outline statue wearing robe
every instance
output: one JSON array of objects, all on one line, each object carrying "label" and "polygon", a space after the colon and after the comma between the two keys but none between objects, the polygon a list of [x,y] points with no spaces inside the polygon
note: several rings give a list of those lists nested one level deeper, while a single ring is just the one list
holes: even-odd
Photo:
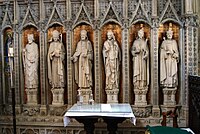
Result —
[{"label": "statue wearing robe", "polygon": [[93,52],[91,43],[87,38],[87,32],[86,30],[82,30],[81,33],[81,39],[77,44],[76,50],[72,58],[73,62],[75,62],[75,80],[79,87],[80,88],[90,88],[92,85],[92,68]]},{"label": "statue wearing robe", "polygon": [[33,34],[29,34],[28,37],[28,44],[26,44],[25,48],[23,50],[23,63],[24,67],[25,83],[25,88],[27,89],[38,88],[38,64],[39,66],[38,59],[39,59],[38,46],[34,41],[33,43],[34,39]]},{"label": "statue wearing robe", "polygon": [[162,87],[177,87],[178,85],[178,69],[177,65],[179,61],[179,55],[177,43],[173,38],[172,40],[173,31],[169,30],[168,32],[167,30],[167,39],[162,42],[160,49],[160,83]]},{"label": "statue wearing robe", "polygon": [[149,50],[147,44],[147,40],[144,40],[143,35],[144,37],[144,33],[143,29],[140,29],[138,32],[138,39],[135,40],[131,49],[131,52],[133,56],[133,83],[135,88],[140,88],[147,87],[149,84]]},{"label": "statue wearing robe", "polygon": [[47,57],[48,65],[48,76],[49,82],[53,89],[54,88],[61,88],[65,86],[65,71],[64,64],[65,54],[65,50],[64,46],[62,42],[60,42],[59,37],[59,32],[56,30],[54,30],[52,34],[53,34],[52,41],[50,44],[48,52],[48,59]]},{"label": "statue wearing robe", "polygon": [[103,49],[103,55],[104,63],[106,78],[106,90],[118,89],[119,87],[119,73],[120,75],[119,67],[121,59],[121,52],[118,44],[112,31],[108,31],[107,34],[108,39],[104,42]]}]

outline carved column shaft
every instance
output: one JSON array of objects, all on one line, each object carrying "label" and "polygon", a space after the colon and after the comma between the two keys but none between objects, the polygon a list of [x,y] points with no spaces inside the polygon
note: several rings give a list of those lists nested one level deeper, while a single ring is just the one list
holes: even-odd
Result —
[{"label": "carved column shaft", "polygon": [[95,29],[94,34],[94,43],[95,41],[94,46],[94,63],[95,61],[93,68],[94,66],[95,73],[94,78],[95,76],[94,80],[95,78],[95,87],[94,85],[95,89],[94,87],[95,91],[94,89],[95,95],[95,101],[96,103],[100,103],[101,101],[102,93],[101,89],[102,91],[102,75],[101,66],[100,66],[102,62],[101,63],[101,59],[100,54],[101,56],[100,40],[99,42],[100,33],[99,29]]},{"label": "carved column shaft", "polygon": [[[25,103],[24,100],[25,96],[24,91],[25,90],[24,85],[24,71],[22,65],[23,63],[22,59],[21,54],[19,55],[20,59],[19,57],[19,63],[22,63],[22,64],[19,64],[20,68],[19,72],[20,71],[21,72],[20,75],[21,80],[20,83],[20,87],[22,90],[20,92],[21,96],[20,100],[21,98],[21,103],[24,104]],[[22,42],[23,38],[22,34],[22,30],[20,30],[19,33],[19,42]],[[22,48],[23,50],[22,45],[23,44],[20,44],[19,49],[20,52],[22,52]]]},{"label": "carved column shaft", "polygon": [[67,47],[66,45],[67,55],[67,81],[68,97],[68,104],[71,105],[74,103],[76,97],[73,97],[73,77],[72,64],[71,57],[72,53],[71,51],[72,47],[71,49],[72,45],[71,47],[72,41],[72,37],[70,28],[69,30],[68,28],[66,34],[67,38],[66,36],[67,42]]},{"label": "carved column shaft", "polygon": [[123,90],[123,102],[125,103],[129,103],[129,98],[130,88],[130,84],[132,81],[130,83],[130,75],[129,77],[130,67],[129,63],[130,59],[130,55],[129,57],[130,50],[128,38],[129,34],[128,29],[125,27],[122,31],[122,45],[123,43],[122,48],[122,77],[119,77],[123,79],[123,88],[120,90]]},{"label": "carved column shaft", "polygon": [[157,16],[157,0],[152,0],[152,16],[155,17]]},{"label": "carved column shaft", "polygon": [[152,79],[151,86],[151,90],[152,88],[151,95],[151,101],[153,105],[158,105],[159,97],[159,89],[158,74],[158,59],[159,61],[158,56],[159,47],[158,44],[158,29],[157,27],[153,27],[155,28],[151,29],[151,53],[153,56],[151,58],[151,81]]},{"label": "carved column shaft", "polygon": [[41,105],[45,105],[47,104],[46,100],[47,94],[46,87],[46,83],[45,81],[47,80],[46,77],[45,65],[46,61],[45,56],[45,39],[44,41],[45,36],[44,32],[40,31],[40,43],[39,41],[40,47],[40,82],[41,98]]},{"label": "carved column shaft", "polygon": [[[186,30],[185,35],[185,45],[186,63],[185,67],[186,66],[185,74],[193,75],[197,75],[198,73],[198,38],[197,40],[198,35],[197,28],[190,25],[188,25],[187,27],[186,25],[185,32]],[[185,82],[185,99],[184,104],[188,105],[188,89],[187,91],[188,87],[188,82]],[[185,81],[187,81],[187,76],[185,76]]]},{"label": "carved column shaft", "polygon": [[[159,83],[158,78],[159,76],[158,69],[159,71],[158,66],[159,68],[158,61],[159,60],[158,57],[159,48],[158,43],[159,45],[158,38],[158,30],[159,32],[157,24],[154,25],[156,26],[151,29],[151,49],[150,47],[151,53],[154,56],[151,56],[151,82],[152,80],[151,85],[151,102],[153,106],[152,113],[153,117],[160,117],[159,100]],[[156,24],[156,19],[155,22]]]},{"label": "carved column shaft", "polygon": [[184,47],[185,43],[182,41],[184,41],[184,37],[183,28],[182,26],[179,32],[180,33],[179,40],[179,51],[183,53],[180,53],[180,58],[178,59],[180,59],[179,63],[178,64],[179,66],[177,67],[181,68],[181,71],[178,72],[180,72],[179,77],[180,75],[179,79],[180,78],[182,82],[179,83],[181,91],[180,89],[180,95],[181,95],[180,99],[178,103],[182,104],[186,103],[184,101],[186,100],[184,100],[185,98],[185,82],[186,84],[185,79],[187,74],[185,72],[186,68],[185,67],[185,62],[180,62],[181,61],[185,61],[185,45]]},{"label": "carved column shaft", "polygon": [[185,13],[188,14],[192,14],[193,12],[193,0],[185,0]]},{"label": "carved column shaft", "polygon": [[0,91],[1,99],[2,104],[5,104],[6,103],[5,96],[6,98],[5,93],[5,72],[3,69],[5,68],[4,64],[5,66],[4,61],[4,47],[3,43],[4,45],[3,38],[3,32],[2,30],[0,40],[2,45],[1,46],[1,53],[2,51],[1,56],[1,64],[2,62],[0,70],[1,72],[0,73],[1,75],[0,76],[4,76],[4,77],[1,77],[0,80],[1,80],[0,82],[1,84],[0,83],[0,88],[4,89]]},{"label": "carved column shaft", "polygon": [[15,63],[14,68],[14,70],[18,70],[19,71],[14,71],[15,75],[14,77],[15,83],[15,93],[16,99],[15,97],[16,103],[16,104],[20,104],[20,95],[21,97],[20,92],[20,70],[19,72],[20,68],[19,61],[19,57],[20,57],[18,49],[19,49],[19,43],[18,45],[19,40],[18,42],[19,36],[17,32],[15,27],[14,29],[14,34],[13,36],[15,37],[13,43],[14,41],[14,56],[15,54],[14,59],[14,65]]},{"label": "carved column shaft", "polygon": [[99,5],[98,7],[99,0],[95,0],[94,2],[95,6],[94,5],[95,9],[94,11],[96,12],[94,14],[95,18],[98,18],[99,14]]}]

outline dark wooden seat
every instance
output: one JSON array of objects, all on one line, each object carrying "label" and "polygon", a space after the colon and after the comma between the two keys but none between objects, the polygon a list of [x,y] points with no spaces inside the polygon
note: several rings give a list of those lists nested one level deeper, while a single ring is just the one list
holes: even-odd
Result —
[{"label": "dark wooden seat", "polygon": [[166,112],[162,112],[163,119],[161,123],[162,126],[166,126],[166,119],[169,118],[173,118],[173,127],[178,128],[178,125],[177,120],[178,114],[176,113],[177,109],[176,107],[173,112],[172,110]]}]

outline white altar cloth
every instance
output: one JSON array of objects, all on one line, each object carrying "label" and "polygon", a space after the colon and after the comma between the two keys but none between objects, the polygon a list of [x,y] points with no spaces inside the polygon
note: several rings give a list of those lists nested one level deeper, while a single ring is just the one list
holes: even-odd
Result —
[{"label": "white altar cloth", "polygon": [[85,116],[86,117],[105,117],[114,117],[118,118],[123,117],[128,119],[128,117],[135,126],[136,124],[136,119],[132,111],[130,104],[103,104],[85,105],[86,104],[80,105],[75,104],[65,113],[64,118],[64,125],[65,127],[69,124],[70,120],[70,118],[77,117]]}]

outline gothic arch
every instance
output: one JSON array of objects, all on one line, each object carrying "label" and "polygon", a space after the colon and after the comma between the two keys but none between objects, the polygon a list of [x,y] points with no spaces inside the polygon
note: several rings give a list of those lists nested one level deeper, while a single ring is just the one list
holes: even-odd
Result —
[{"label": "gothic arch", "polygon": [[78,26],[84,24],[90,25],[92,28],[93,26],[90,22],[83,20],[79,22],[78,22],[72,26],[72,29],[74,29]]},{"label": "gothic arch", "polygon": [[12,26],[10,25],[6,25],[2,27],[1,31],[2,35],[5,31],[5,30],[9,28],[12,29]]},{"label": "gothic arch", "polygon": [[55,25],[58,25],[63,27],[64,29],[65,27],[62,23],[58,22],[53,22],[49,24],[45,29],[45,31],[49,31],[47,30]]}]

